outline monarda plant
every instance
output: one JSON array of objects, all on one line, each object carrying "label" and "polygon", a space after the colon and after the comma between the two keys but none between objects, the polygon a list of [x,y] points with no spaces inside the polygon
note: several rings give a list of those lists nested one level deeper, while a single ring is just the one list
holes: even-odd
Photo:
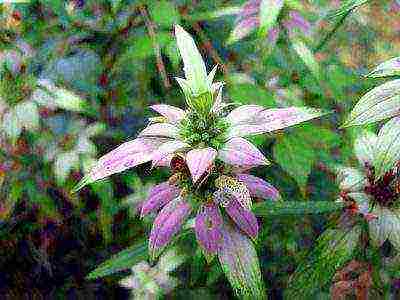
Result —
[{"label": "monarda plant", "polygon": [[[287,296],[293,297],[297,296],[301,299],[312,299],[322,287],[332,284],[331,293],[333,299],[346,299],[333,296],[339,294],[344,295],[356,293],[357,299],[387,299],[392,285],[398,277],[400,249],[400,117],[395,117],[382,126],[377,134],[363,129],[358,133],[354,143],[354,151],[358,161],[358,167],[350,167],[340,166],[336,167],[338,183],[340,190],[337,201],[344,204],[344,208],[337,221],[318,237],[316,246],[305,261],[298,268],[292,277]],[[360,268],[361,273],[353,272],[351,276],[339,276],[345,270],[351,268],[355,265],[364,266]],[[335,278],[343,278],[335,283]],[[370,282],[371,277],[375,278]]]},{"label": "monarda plant", "polygon": [[[142,206],[141,215],[145,216],[151,213],[157,213],[151,231],[148,246],[150,258],[155,260],[182,228],[193,228],[199,246],[208,263],[217,256],[224,272],[238,295],[255,299],[264,298],[265,293],[256,251],[251,241],[256,241],[259,227],[256,217],[252,211],[252,198],[277,200],[279,196],[277,189],[267,182],[248,173],[251,168],[269,165],[268,158],[244,137],[260,134],[269,133],[321,116],[322,111],[303,107],[276,108],[270,109],[256,105],[244,105],[232,109],[232,104],[224,103],[222,96],[223,83],[213,81],[217,68],[213,68],[209,74],[193,39],[179,26],[175,26],[175,33],[180,54],[183,60],[185,79],[176,78],[184,94],[187,106],[186,110],[164,104],[150,106],[161,116],[151,118],[149,124],[134,140],[127,142],[100,158],[89,174],[82,179],[75,190],[95,181],[150,161],[153,167],[170,167],[172,174],[168,181],[158,184],[150,190],[148,198]],[[194,223],[188,220],[194,215]]]}]

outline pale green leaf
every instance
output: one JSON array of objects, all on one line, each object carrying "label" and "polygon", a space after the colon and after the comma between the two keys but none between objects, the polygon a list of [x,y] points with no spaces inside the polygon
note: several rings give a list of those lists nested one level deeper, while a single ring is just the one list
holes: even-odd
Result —
[{"label": "pale green leaf", "polygon": [[399,115],[400,99],[400,78],[383,84],[373,89],[363,96],[355,106],[351,112],[350,115],[345,123],[342,127],[347,127],[357,125],[363,125],[372,123],[386,119],[394,116]]},{"label": "pale green leaf", "polygon": [[316,60],[314,55],[304,42],[298,39],[293,39],[292,42],[292,46],[295,51],[307,67],[318,80],[321,76],[321,72],[319,64]]},{"label": "pale green leaf", "polygon": [[184,64],[184,71],[186,79],[188,82],[192,91],[197,95],[206,92],[209,88],[207,85],[207,76],[206,67],[199,51],[192,37],[179,25],[175,25],[175,33],[177,41],[178,48]]},{"label": "pale green leaf", "polygon": [[343,2],[340,7],[336,10],[328,14],[327,18],[334,18],[342,16],[347,14],[351,12],[355,9],[364,4],[372,0],[348,0],[344,2]]},{"label": "pale green leaf", "polygon": [[400,75],[400,57],[396,57],[384,62],[380,64],[372,71],[368,74],[365,76],[374,78],[392,76],[396,76]]},{"label": "pale green leaf", "polygon": [[381,129],[378,135],[378,139],[376,147],[376,158],[374,161],[375,171],[375,175],[377,179],[382,176],[388,171],[395,166],[395,165],[400,158],[400,117],[396,117],[387,122]]},{"label": "pale green leaf", "polygon": [[238,296],[247,299],[265,299],[266,296],[258,259],[256,251],[252,243],[249,238],[235,227],[229,224],[224,224],[222,232],[222,245],[218,253],[218,257],[222,268],[233,289]]}]

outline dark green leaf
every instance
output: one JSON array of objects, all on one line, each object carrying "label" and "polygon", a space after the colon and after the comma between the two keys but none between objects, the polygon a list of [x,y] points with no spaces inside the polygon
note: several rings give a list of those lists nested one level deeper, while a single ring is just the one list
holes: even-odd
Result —
[{"label": "dark green leaf", "polygon": [[87,276],[87,279],[91,280],[109,275],[118,272],[122,270],[126,270],[130,268],[139,262],[148,258],[148,246],[147,241],[143,241],[123,250],[115,255],[110,259],[106,261],[101,264]]}]

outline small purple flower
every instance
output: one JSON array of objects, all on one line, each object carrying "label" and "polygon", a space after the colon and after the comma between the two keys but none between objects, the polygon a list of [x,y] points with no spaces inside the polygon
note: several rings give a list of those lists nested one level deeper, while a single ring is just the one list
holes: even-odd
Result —
[{"label": "small purple flower", "polygon": [[162,248],[166,246],[174,235],[178,233],[182,225],[191,212],[191,206],[183,199],[179,197],[175,199],[169,203],[163,208],[154,221],[152,229],[150,234],[149,245],[149,250],[151,257],[155,258],[161,252]]},{"label": "small purple flower", "polygon": [[[253,269],[233,270],[223,269],[233,285],[237,275],[242,276],[243,284],[255,285],[247,291],[251,296],[262,283],[254,249],[246,236],[256,239],[258,232],[258,225],[256,217],[251,211],[252,197],[278,199],[280,194],[273,186],[259,178],[241,172],[257,166],[267,166],[269,162],[262,152],[244,137],[277,131],[321,116],[323,112],[303,107],[294,107],[270,109],[257,105],[245,105],[229,110],[230,105],[223,102],[222,93],[223,82],[214,82],[216,67],[209,74],[193,39],[181,27],[176,26],[175,30],[179,49],[184,65],[185,79],[179,78],[177,80],[182,89],[188,108],[184,110],[173,106],[161,104],[150,106],[161,115],[150,119],[149,125],[141,131],[138,138],[123,144],[101,158],[88,175],[78,184],[77,189],[95,181],[144,163],[152,163],[152,167],[169,166],[173,174],[168,181],[155,186],[141,209],[141,216],[160,210],[154,221],[149,238],[149,251],[152,258],[157,257],[181,228],[192,212],[196,213],[194,231],[199,244],[207,259],[217,252],[221,263],[236,268],[243,257],[236,257],[232,263],[226,261],[236,254],[243,255],[242,250],[232,248],[237,242],[247,249],[243,259],[251,262]],[[255,10],[260,1],[251,1],[247,7],[243,17]],[[225,227],[225,235],[221,232]]]},{"label": "small purple flower", "polygon": [[274,186],[267,182],[262,179],[252,175],[241,173],[243,174],[238,174],[237,173],[236,178],[243,182],[247,187],[249,191],[251,196],[263,199],[267,199],[278,200],[280,197],[279,192]]},{"label": "small purple flower", "polygon": [[242,207],[238,201],[234,198],[226,203],[225,210],[227,213],[240,229],[253,238],[256,238],[258,233],[258,225],[257,220],[255,216],[251,211],[247,209]]},{"label": "small purple flower", "polygon": [[206,203],[200,210],[196,217],[195,224],[195,231],[198,243],[203,249],[207,254],[215,254],[219,247],[222,236],[221,233],[221,228],[223,221],[221,214],[218,208],[215,204],[211,203]]},{"label": "small purple flower", "polygon": [[177,186],[171,185],[167,182],[165,182],[155,186],[151,189],[147,200],[143,203],[141,211],[141,215],[142,217],[152,212],[156,211],[174,199],[180,194],[180,190]]}]

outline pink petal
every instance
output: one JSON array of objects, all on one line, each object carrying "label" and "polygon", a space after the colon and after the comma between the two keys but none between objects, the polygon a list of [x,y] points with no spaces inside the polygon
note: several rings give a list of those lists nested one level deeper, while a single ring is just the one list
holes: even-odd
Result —
[{"label": "pink petal", "polygon": [[279,192],[274,186],[267,182],[262,179],[252,175],[246,174],[237,174],[236,176],[240,181],[244,182],[248,189],[251,195],[251,196],[263,199],[267,199],[278,200],[280,197]]},{"label": "pink petal", "polygon": [[230,124],[235,125],[242,123],[244,123],[252,120],[256,114],[257,114],[266,109],[265,107],[257,105],[244,105],[235,109],[231,112],[230,112],[226,118],[226,119]]},{"label": "pink petal", "polygon": [[221,191],[214,192],[214,201],[223,206],[226,212],[236,224],[239,228],[251,237],[254,238],[258,235],[258,225],[257,220],[255,216],[251,211],[247,209],[242,207],[242,206],[235,198],[231,198],[227,199]]},{"label": "pink petal", "polygon": [[209,203],[204,205],[196,217],[195,224],[195,231],[197,240],[201,247],[209,254],[213,254],[217,251],[222,237],[220,232],[222,223],[223,222],[221,214],[217,206],[213,203]]},{"label": "pink petal", "polygon": [[165,137],[174,138],[178,138],[179,134],[179,129],[175,126],[171,124],[167,123],[158,123],[147,126],[139,135],[140,137],[144,136]]},{"label": "pink petal", "polygon": [[78,190],[84,186],[97,180],[104,178],[113,174],[121,172],[127,169],[152,160],[153,151],[161,144],[167,140],[159,138],[149,139],[151,138],[137,138],[137,139],[124,143],[112,151],[101,157],[87,176],[86,175],[74,190]]},{"label": "pink petal", "polygon": [[205,148],[201,149],[195,149],[188,152],[186,156],[186,162],[190,171],[194,184],[201,178],[201,176],[211,168],[217,154],[216,150],[212,148]]},{"label": "pink petal", "polygon": [[182,142],[178,140],[171,140],[173,141],[168,141],[160,146],[154,153],[153,158],[153,166],[155,166],[159,164],[159,162],[164,161],[171,154],[172,154],[177,151],[190,147],[190,145],[186,143]]},{"label": "pink petal", "polygon": [[235,137],[241,137],[271,132],[277,130],[292,126],[318,117],[323,115],[324,113],[319,110],[305,107],[288,107],[290,108],[271,109],[267,109],[255,115],[253,119],[246,124],[239,124],[231,127],[228,134],[228,138]]},{"label": "pink petal", "polygon": [[179,108],[172,106],[164,104],[160,104],[156,105],[153,105],[149,107],[151,108],[169,120],[167,121],[174,124],[177,123],[184,118],[186,114],[185,111]]},{"label": "pink petal", "polygon": [[262,153],[252,144],[246,140],[242,138],[232,138],[219,150],[218,154],[218,158],[228,164],[235,166],[251,166],[268,165],[269,163]]},{"label": "pink petal", "polygon": [[190,214],[191,210],[191,206],[187,202],[180,198],[176,198],[165,206],[158,215],[154,221],[152,229],[150,234],[149,245],[149,251],[152,258],[157,257],[160,252],[161,252],[162,248],[166,246],[174,235],[179,231],[182,225],[186,219]]},{"label": "pink petal", "polygon": [[159,209],[180,195],[180,190],[177,186],[171,185],[167,182],[165,182],[152,187],[149,194],[148,199],[143,203],[141,211],[141,215],[142,217],[146,215],[151,212],[153,212]]}]

